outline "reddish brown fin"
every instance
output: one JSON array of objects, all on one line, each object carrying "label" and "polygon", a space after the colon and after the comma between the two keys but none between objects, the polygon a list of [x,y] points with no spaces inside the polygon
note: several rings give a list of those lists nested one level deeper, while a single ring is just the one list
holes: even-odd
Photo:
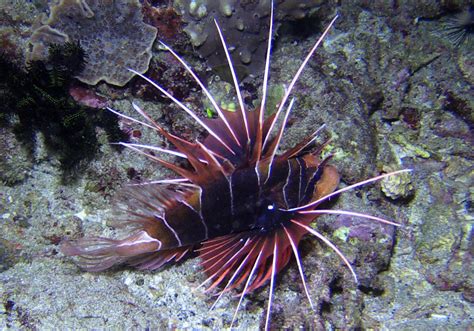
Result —
[{"label": "reddish brown fin", "polygon": [[149,252],[158,251],[161,247],[161,243],[159,240],[152,238],[144,231],[140,231],[123,240],[117,240],[98,237],[88,238],[83,238],[76,240],[66,240],[61,243],[61,252],[67,256],[77,256],[76,263],[82,268],[88,271],[96,272],[108,269],[115,265],[123,264],[132,257]]},{"label": "reddish brown fin", "polygon": [[233,153],[228,150],[214,137],[210,135],[204,140],[204,145],[214,152],[223,157],[220,159],[227,159],[236,168],[255,164],[258,160],[262,158],[262,140],[267,134],[275,114],[273,114],[264,121],[262,128],[260,128],[259,121],[259,109],[252,111],[246,111],[246,116],[249,128],[250,144],[247,146],[247,139],[242,117],[241,112],[237,111],[234,112],[224,111],[227,121],[233,129],[240,144],[239,146],[228,133],[223,120],[219,118],[205,121],[208,126],[213,129],[225,143],[232,147]]},{"label": "reddish brown fin", "polygon": [[127,265],[128,264],[141,270],[155,270],[170,262],[178,262],[192,250],[192,246],[184,246],[176,248],[173,249],[160,251],[141,255],[127,261]]},{"label": "reddish brown fin", "polygon": [[190,180],[192,182],[195,178],[195,174],[191,171],[167,161],[153,155],[143,152],[138,149],[132,147],[130,148],[134,149],[139,152],[146,155],[150,159],[159,163],[165,167],[173,171],[181,176]]},{"label": "reddish brown fin", "polygon": [[248,282],[245,292],[250,292],[262,286],[271,278],[273,255],[273,250],[276,242],[279,251],[276,262],[276,272],[278,272],[286,266],[292,254],[292,249],[290,241],[288,239],[288,233],[290,234],[293,241],[297,246],[306,231],[295,225],[290,224],[285,227],[287,233],[282,228],[271,233],[266,234],[257,232],[251,232],[235,234],[224,236],[203,242],[203,246],[199,251],[203,266],[211,282],[208,291],[220,285],[224,291],[228,291]]},{"label": "reddish brown fin", "polygon": [[[171,249],[182,245],[177,238],[179,230],[186,226],[190,219],[185,215],[171,218],[170,213],[180,211],[190,211],[189,208],[183,208],[183,201],[185,202],[198,200],[200,192],[199,188],[193,185],[151,184],[131,186],[123,190],[117,200],[117,204],[114,210],[116,217],[108,224],[115,227],[129,227],[133,229],[146,231],[152,237],[160,240],[162,250]],[[194,202],[194,204],[199,207],[199,201]],[[192,233],[197,233],[197,229]]]},{"label": "reddish brown fin", "polygon": [[[149,153],[144,152],[132,144],[124,144],[126,146],[144,154],[151,159],[161,164],[171,170],[188,179],[192,182],[198,184],[202,182],[214,177],[215,177],[216,173],[222,173],[224,171],[219,162],[210,162],[211,158],[222,157],[218,155],[214,156],[213,151],[198,143],[194,143],[188,142],[181,138],[166,131],[159,125],[145,112],[135,105],[134,108],[152,124],[152,127],[158,131],[163,136],[172,143],[177,150],[170,150],[170,152],[178,152],[185,156],[194,168],[194,172],[188,170],[172,163],[164,160]],[[226,144],[223,145],[228,148]],[[146,146],[140,146],[146,148]]]},{"label": "reddish brown fin", "polygon": [[[315,139],[315,134],[313,133],[305,138],[300,142],[296,145],[279,156],[279,157],[287,159],[299,156],[305,152],[306,151],[314,149],[315,142],[314,144],[313,140]],[[326,140],[323,144],[319,145],[318,146],[317,150],[312,153],[316,155],[317,155],[321,153],[322,149],[329,143],[329,140]]]},{"label": "reddish brown fin", "polygon": [[61,243],[61,247],[60,249],[63,254],[67,256],[78,256],[75,262],[80,268],[93,272],[97,272],[105,270],[115,265],[123,263],[126,258],[113,254],[112,248],[117,244],[118,240],[97,237],[95,238],[85,238],[74,241],[65,241]]},{"label": "reddish brown fin", "polygon": [[[337,170],[334,166],[325,164],[324,166],[324,170],[321,177],[314,187],[314,191],[313,196],[311,200],[315,201],[332,193],[338,187],[340,180],[340,176]],[[328,160],[328,157],[322,162]],[[311,209],[315,209],[314,205]]]},{"label": "reddish brown fin", "polygon": [[177,202],[185,199],[196,192],[197,188],[190,186],[162,184],[144,184],[142,185],[136,185],[125,187],[116,198],[115,209],[116,218],[109,223],[115,227],[119,227],[130,226],[139,228],[148,224],[147,218],[153,218],[156,214],[160,214],[166,209],[170,209],[176,206]]},{"label": "reddish brown fin", "polygon": [[234,165],[239,165],[247,158],[246,154],[248,146],[247,145],[247,141],[245,129],[243,125],[241,113],[237,111],[235,112],[223,111],[229,124],[232,128],[236,137],[239,141],[238,145],[230,134],[229,134],[224,122],[221,118],[205,120],[205,123],[214,131],[215,131],[221,140],[231,147],[232,152],[225,148],[217,139],[217,138],[211,135],[207,136],[203,143],[208,148],[229,161]]},{"label": "reddish brown fin", "polygon": [[[155,269],[170,261],[179,261],[191,248],[188,243],[181,243],[181,238],[176,231],[177,225],[172,221],[177,218],[166,218],[164,210],[176,210],[176,206],[191,195],[196,194],[197,187],[182,185],[177,186],[160,184],[153,185],[133,186],[124,191],[122,195],[122,203],[117,211],[126,211],[121,217],[114,220],[115,224],[123,227],[130,226],[133,230],[129,237],[119,240],[96,237],[97,238],[86,238],[75,240],[65,240],[61,246],[61,251],[68,256],[76,256],[76,262],[80,267],[89,271],[101,271],[120,264],[131,264],[143,269]],[[184,217],[178,217],[179,221],[186,222],[188,218]],[[197,241],[201,240],[206,237],[202,235]]]},{"label": "reddish brown fin", "polygon": [[[219,154],[221,150],[215,151],[204,144],[198,143],[190,143],[168,133],[161,129],[161,133],[174,145],[175,149],[173,152],[178,152],[187,159],[194,169],[194,171],[191,171],[155,156],[141,151],[138,147],[130,145],[127,146],[144,154],[151,159],[163,165],[169,169],[174,171],[194,184],[201,185],[215,179],[218,175],[226,175],[234,169],[229,167],[225,164],[228,162],[224,156]],[[223,151],[228,151],[227,149],[223,148]]]}]

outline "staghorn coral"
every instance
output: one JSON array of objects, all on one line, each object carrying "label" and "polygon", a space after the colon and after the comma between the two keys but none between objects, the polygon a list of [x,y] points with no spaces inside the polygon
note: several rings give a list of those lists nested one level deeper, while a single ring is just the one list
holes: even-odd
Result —
[{"label": "staghorn coral", "polygon": [[144,23],[140,3],[136,0],[122,0],[118,1],[108,0],[67,0],[63,0],[58,4],[52,7],[50,16],[46,23],[35,31],[30,40],[33,47],[28,60],[43,59],[50,43],[63,43],[67,41],[79,41],[89,58],[83,71],[77,75],[78,79],[87,84],[94,85],[103,80],[114,85],[123,86],[135,75],[126,69],[132,68],[139,72],[145,72],[148,68],[151,57],[151,49],[157,33],[156,28]]}]

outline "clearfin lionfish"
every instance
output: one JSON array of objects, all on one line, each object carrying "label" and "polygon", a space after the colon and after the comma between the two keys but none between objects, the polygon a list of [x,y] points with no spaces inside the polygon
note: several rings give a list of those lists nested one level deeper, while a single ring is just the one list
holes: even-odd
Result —
[{"label": "clearfin lionfish", "polygon": [[[166,45],[161,43],[184,67],[201,87],[218,114],[218,119],[202,119],[163,88],[148,78],[135,71],[140,76],[158,89],[198,122],[210,135],[203,141],[189,142],[166,131],[143,110],[133,103],[134,108],[144,119],[138,120],[109,109],[114,113],[154,130],[164,137],[175,147],[171,150],[149,145],[120,143],[144,155],[178,174],[179,178],[162,180],[129,187],[126,193],[127,217],[120,225],[131,227],[130,236],[120,240],[97,237],[62,242],[62,252],[67,256],[78,256],[78,265],[89,271],[101,271],[119,264],[127,264],[143,270],[154,270],[167,263],[179,261],[189,252],[197,250],[208,278],[203,284],[209,284],[208,290],[220,287],[216,303],[224,293],[234,289],[240,289],[239,300],[234,314],[233,323],[245,295],[269,282],[270,286],[265,328],[269,327],[275,277],[294,256],[308,300],[313,308],[298,250],[298,244],[305,235],[310,233],[322,241],[339,255],[357,282],[355,271],[347,259],[333,243],[310,226],[322,214],[350,215],[394,226],[398,224],[381,218],[351,211],[320,209],[321,204],[341,193],[407,170],[388,173],[339,189],[340,177],[336,168],[328,163],[329,157],[321,159],[322,146],[317,147],[315,141],[321,128],[282,154],[277,153],[294,100],[287,102],[294,86],[305,66],[336,20],[336,15],[312,48],[291,81],[276,111],[269,118],[264,118],[269,70],[273,15],[272,7],[263,85],[263,95],[260,107],[254,110],[247,110],[240,91],[237,77],[220,28],[215,23],[227,57],[239,104],[239,110],[232,112],[222,110],[197,76],[183,60]],[[192,166],[191,170],[157,157],[153,152],[163,152],[187,159]],[[281,114],[284,118],[278,126],[277,121]]]}]

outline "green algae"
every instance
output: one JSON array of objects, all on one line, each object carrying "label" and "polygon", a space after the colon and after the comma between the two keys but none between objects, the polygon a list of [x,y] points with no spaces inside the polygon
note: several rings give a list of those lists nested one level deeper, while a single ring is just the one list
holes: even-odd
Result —
[{"label": "green algae", "polygon": [[394,141],[398,143],[400,145],[407,151],[413,153],[413,154],[422,158],[430,158],[431,156],[430,152],[424,147],[409,142],[403,134],[398,134],[394,136]]},{"label": "green algae", "polygon": [[351,231],[350,227],[341,226],[343,227],[339,227],[336,231],[333,232],[332,236],[344,242],[347,242],[347,240],[349,237],[350,229]]}]

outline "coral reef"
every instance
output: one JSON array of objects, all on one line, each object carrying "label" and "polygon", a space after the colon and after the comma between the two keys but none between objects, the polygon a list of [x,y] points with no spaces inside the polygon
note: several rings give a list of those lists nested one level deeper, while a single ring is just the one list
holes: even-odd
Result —
[{"label": "coral reef", "polygon": [[49,45],[61,43],[68,41],[80,42],[88,56],[87,64],[81,72],[76,75],[79,80],[90,85],[94,85],[103,80],[110,84],[121,86],[125,84],[135,75],[126,68],[131,68],[142,73],[147,70],[152,55],[151,51],[156,35],[156,28],[144,23],[140,3],[136,0],[125,0],[121,1],[105,0],[63,0],[58,4],[52,7],[49,19],[32,34],[30,41],[33,47],[29,56],[29,60],[41,59],[45,57],[45,51]]},{"label": "coral reef", "polygon": [[[310,133],[324,122],[333,139],[326,149],[335,155],[331,161],[343,175],[341,187],[382,172],[385,165],[412,169],[411,183],[416,191],[412,196],[394,200],[385,196],[379,184],[345,193],[332,201],[329,207],[366,213],[391,219],[403,225],[397,229],[376,226],[369,222],[346,216],[321,218],[315,227],[330,238],[350,260],[362,282],[357,286],[340,260],[321,243],[310,238],[301,243],[302,260],[310,294],[316,309],[312,310],[305,296],[296,263],[280,274],[274,294],[273,324],[276,329],[469,330],[474,326],[473,219],[473,174],[474,114],[472,42],[458,46],[431,33],[440,27],[440,17],[467,9],[470,0],[428,1],[355,1],[338,1],[340,17],[335,27],[308,65],[294,91],[296,100],[289,129],[282,142],[288,146]],[[106,219],[112,219],[111,204],[115,192],[130,179],[160,179],[170,176],[163,169],[128,151],[116,153],[99,127],[99,150],[79,181],[65,185],[61,182],[62,170],[50,155],[31,162],[21,150],[0,162],[0,174],[10,180],[0,179],[0,296],[0,328],[23,329],[95,329],[185,329],[189,328],[218,329],[229,327],[237,301],[230,292],[212,311],[213,297],[198,287],[204,280],[197,258],[151,273],[121,268],[109,273],[92,274],[81,272],[57,251],[60,237],[89,235],[120,236],[119,230],[106,227]],[[281,29],[273,49],[270,83],[281,91],[318,35],[317,30],[298,39]],[[194,138],[202,132],[181,112],[159,102],[139,100],[135,101],[164,127]],[[259,329],[264,318],[268,292],[267,288],[244,299],[236,326],[240,329]],[[166,144],[150,130],[122,119],[120,123],[138,143]],[[158,72],[166,86],[181,74],[178,68],[161,69],[166,63],[166,51],[157,53]],[[12,133],[1,130],[0,159],[14,153],[20,145]],[[229,106],[232,102],[233,90],[218,82],[213,74],[209,89]],[[109,105],[134,117],[129,98],[121,99],[120,90],[114,90],[115,98]],[[191,88],[182,94],[187,104],[195,105],[203,97]],[[16,36],[9,36],[7,44],[15,48]],[[197,66],[201,78],[205,72],[204,66]],[[30,17],[30,3],[23,15]],[[257,85],[258,79],[253,79],[253,95]],[[11,30],[23,31],[14,23]],[[326,5],[327,17],[334,15]],[[282,93],[275,91],[275,101]],[[22,174],[12,175],[14,168]],[[20,4],[29,2],[8,0]],[[198,61],[190,56],[188,62]]]}]

